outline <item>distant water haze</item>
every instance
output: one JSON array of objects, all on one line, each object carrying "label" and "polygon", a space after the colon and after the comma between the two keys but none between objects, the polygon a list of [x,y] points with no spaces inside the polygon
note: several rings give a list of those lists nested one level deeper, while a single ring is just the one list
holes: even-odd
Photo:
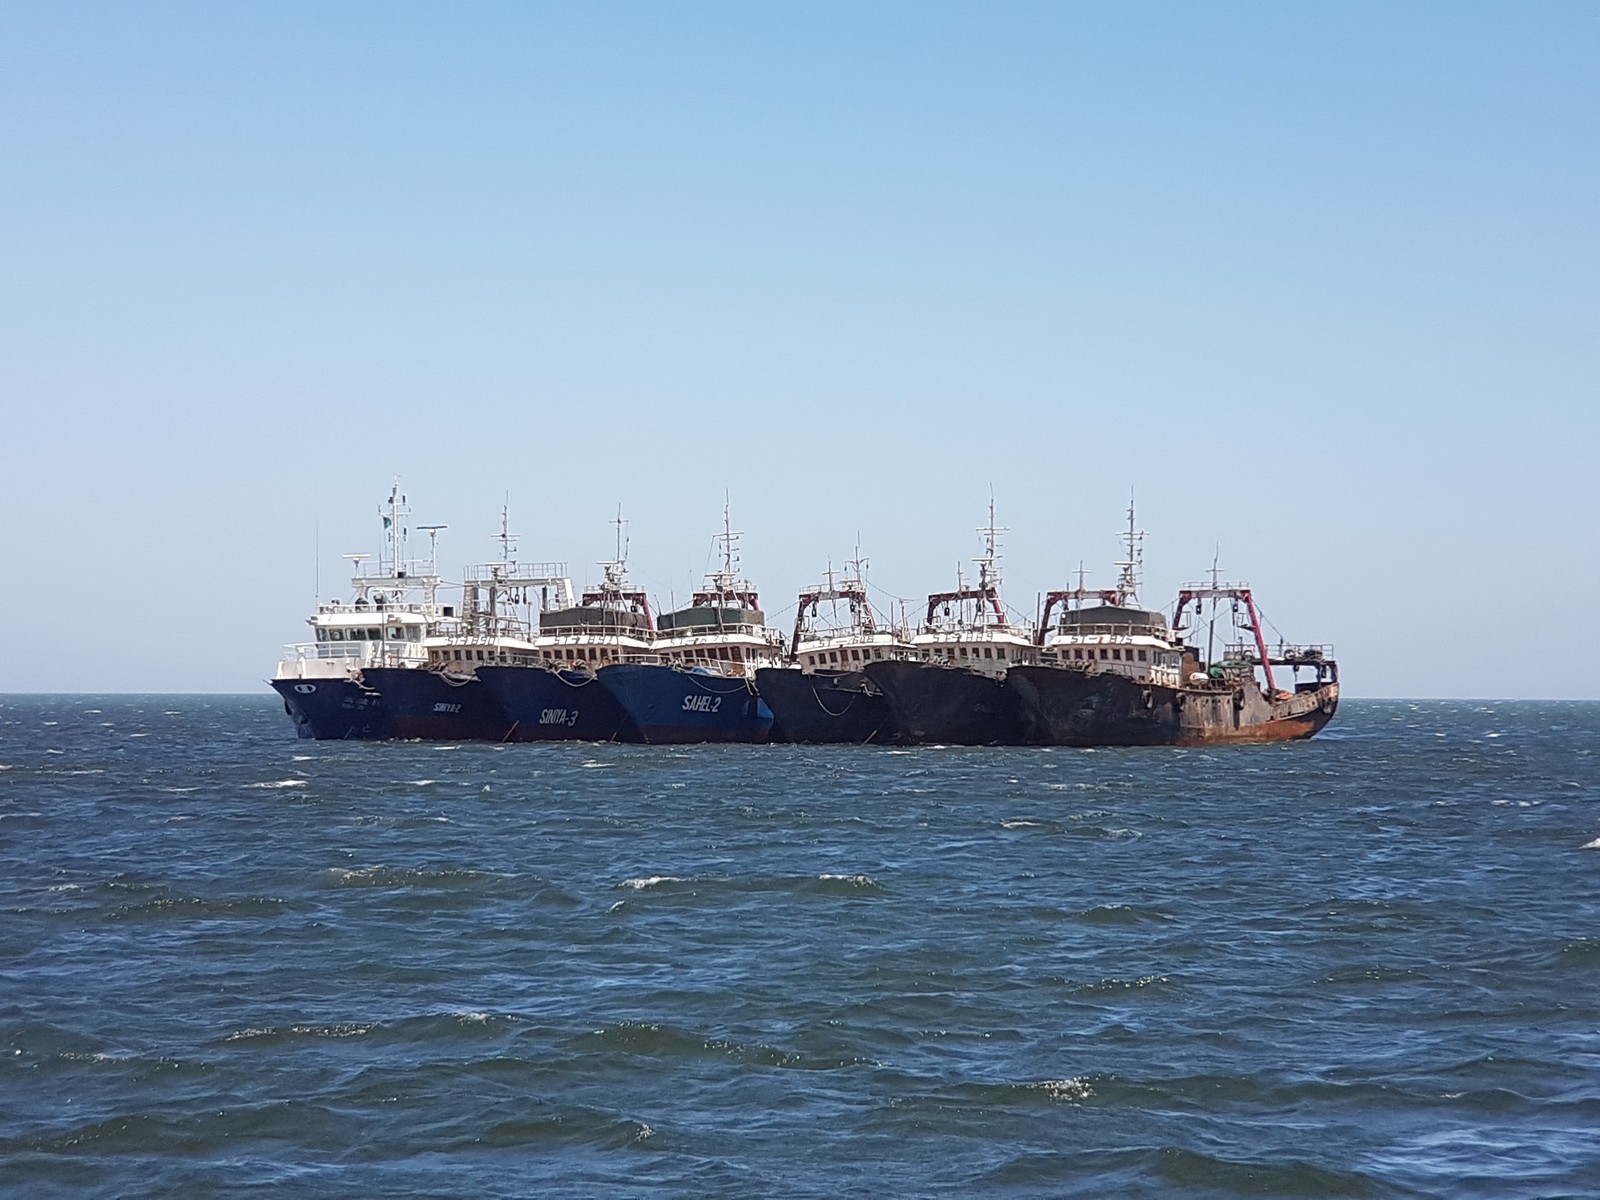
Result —
[{"label": "distant water haze", "polygon": [[7,539],[0,691],[256,691],[320,594],[345,588],[343,553],[377,550],[376,506],[399,475],[422,523],[442,523],[445,574],[490,558],[506,500],[524,559],[566,559],[581,582],[610,554],[617,505],[630,522],[632,574],[665,604],[695,588],[729,494],[746,570],[781,626],[799,590],[862,548],[873,585],[917,604],[976,554],[992,485],[1003,525],[1007,598],[1022,615],[1085,564],[1091,585],[1110,585],[1130,487],[1147,531],[1144,601],[1162,607],[1213,564],[1250,585],[1287,638],[1335,644],[1350,696],[1594,697],[1584,654],[1529,646],[1553,624],[1580,622],[1600,595],[1592,458],[1600,429],[1600,247],[1593,215],[1600,203],[1600,7],[1572,2],[1519,6],[1017,6],[999,13],[946,3],[830,8],[501,6],[159,7],[85,3],[0,10],[0,257],[0,509]]}]

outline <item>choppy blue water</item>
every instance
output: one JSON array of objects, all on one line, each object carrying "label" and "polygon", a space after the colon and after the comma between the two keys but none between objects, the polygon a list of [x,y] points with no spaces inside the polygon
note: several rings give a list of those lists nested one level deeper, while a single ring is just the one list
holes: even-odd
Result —
[{"label": "choppy blue water", "polygon": [[1305,745],[1209,751],[301,744],[268,694],[248,697],[0,697],[0,1189],[23,1194],[187,1194],[269,1188],[291,1194],[510,1195],[1593,1195],[1600,1178],[1600,704],[1348,703],[1327,735]]}]

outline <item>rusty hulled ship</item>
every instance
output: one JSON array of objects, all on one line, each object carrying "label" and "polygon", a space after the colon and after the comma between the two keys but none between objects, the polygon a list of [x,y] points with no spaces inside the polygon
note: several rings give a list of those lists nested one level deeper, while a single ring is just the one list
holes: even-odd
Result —
[{"label": "rusty hulled ship", "polygon": [[[1275,652],[1269,649],[1252,590],[1244,584],[1223,582],[1214,567],[1209,583],[1185,585],[1179,592],[1171,627],[1162,613],[1140,608],[1137,596],[1141,538],[1130,505],[1127,550],[1116,589],[1095,593],[1079,588],[1048,594],[1042,618],[1038,662],[1012,668],[1006,684],[1016,697],[1023,740],[1033,744],[1072,746],[1203,745],[1292,741],[1311,737],[1325,726],[1336,711],[1339,693],[1337,665],[1328,646],[1279,644]],[[1205,656],[1192,642],[1210,607]],[[1221,657],[1215,656],[1216,630],[1227,610]],[[1280,688],[1274,668],[1291,671],[1291,687]]]}]

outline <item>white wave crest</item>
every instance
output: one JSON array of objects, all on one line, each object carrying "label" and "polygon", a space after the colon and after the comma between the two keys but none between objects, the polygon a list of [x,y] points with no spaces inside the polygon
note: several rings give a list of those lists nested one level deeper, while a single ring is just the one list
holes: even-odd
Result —
[{"label": "white wave crest", "polygon": [[1075,1078],[1038,1081],[1027,1086],[1031,1088],[1041,1091],[1054,1100],[1073,1101],[1081,1101],[1094,1095],[1093,1087],[1085,1079]]},{"label": "white wave crest", "polygon": [[687,877],[657,875],[655,876],[631,878],[622,882],[618,887],[635,890],[642,890],[666,884],[688,882]]},{"label": "white wave crest", "polygon": [[278,789],[295,788],[308,786],[308,781],[304,779],[287,779],[276,781],[255,783],[244,785],[247,789]]}]

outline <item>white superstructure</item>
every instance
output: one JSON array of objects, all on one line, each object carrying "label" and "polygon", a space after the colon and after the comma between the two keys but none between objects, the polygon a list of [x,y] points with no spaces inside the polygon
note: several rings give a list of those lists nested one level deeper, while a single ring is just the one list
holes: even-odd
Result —
[{"label": "white superstructure", "polygon": [[846,563],[845,578],[837,580],[830,566],[824,582],[798,596],[795,630],[791,642],[792,658],[804,673],[860,671],[866,662],[911,657],[914,652],[905,631],[879,618],[868,598],[865,580],[865,559],[858,556]]},{"label": "white superstructure", "polygon": [[426,647],[426,666],[432,670],[471,676],[479,665],[537,665],[542,657],[536,640],[540,613],[573,606],[575,593],[564,562],[519,563],[516,559],[517,536],[509,532],[508,512],[503,510],[501,531],[496,537],[502,550],[499,561],[466,568],[459,614],[442,623]]},{"label": "white superstructure", "polygon": [[440,583],[433,556],[436,535],[444,526],[421,527],[430,534],[429,559],[420,562],[408,560],[409,530],[406,523],[411,511],[397,481],[380,513],[385,535],[375,567],[367,554],[345,555],[355,564],[351,598],[320,602],[307,622],[313,630],[314,640],[288,645],[274,675],[278,679],[316,679],[357,678],[361,669],[371,666],[422,666],[427,660],[426,642],[450,611],[436,604]]}]

